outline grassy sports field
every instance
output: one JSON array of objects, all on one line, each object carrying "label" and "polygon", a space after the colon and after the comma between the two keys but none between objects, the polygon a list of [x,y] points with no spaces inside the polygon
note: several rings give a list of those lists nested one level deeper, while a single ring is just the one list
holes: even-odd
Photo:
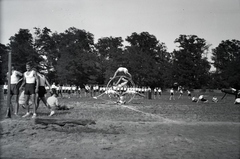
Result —
[{"label": "grassy sports field", "polygon": [[[131,103],[124,105],[120,105],[101,99],[94,99],[90,97],[85,97],[59,98],[60,104],[72,107],[74,109],[66,110],[59,110],[53,117],[48,117],[49,111],[41,103],[38,113],[38,118],[50,119],[93,120],[97,123],[85,126],[69,123],[62,126],[54,124],[44,125],[35,123],[35,120],[30,117],[24,118],[12,116],[12,119],[5,119],[6,103],[1,94],[1,141],[0,158],[58,158],[106,159],[173,159],[191,159],[195,158],[208,159],[240,159],[240,105],[234,105],[234,96],[228,95],[217,103],[210,102],[213,94],[219,99],[224,95],[221,93],[207,93],[210,100],[208,103],[194,103],[184,94],[183,99],[177,99],[178,95],[175,96],[176,100],[169,100],[169,92],[164,92],[162,96],[158,99],[136,98]],[[20,107],[20,115],[24,115],[26,110]]]}]

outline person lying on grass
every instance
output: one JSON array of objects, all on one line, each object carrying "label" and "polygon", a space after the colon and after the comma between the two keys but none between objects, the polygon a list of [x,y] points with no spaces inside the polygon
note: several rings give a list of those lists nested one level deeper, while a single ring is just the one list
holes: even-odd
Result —
[{"label": "person lying on grass", "polygon": [[198,100],[198,98],[194,96],[192,98],[192,102],[197,102]]},{"label": "person lying on grass", "polygon": [[218,98],[214,96],[213,95],[212,102],[217,103],[218,102]]},{"label": "person lying on grass", "polygon": [[199,95],[197,103],[200,101],[204,103],[208,102],[208,101],[205,97],[204,95]]},{"label": "person lying on grass", "polygon": [[237,99],[236,97],[234,104],[240,104],[240,97],[238,97]]}]

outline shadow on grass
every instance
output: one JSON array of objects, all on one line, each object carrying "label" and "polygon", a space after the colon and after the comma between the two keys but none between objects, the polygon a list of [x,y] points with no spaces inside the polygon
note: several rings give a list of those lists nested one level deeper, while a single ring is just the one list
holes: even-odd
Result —
[{"label": "shadow on grass", "polygon": [[124,132],[124,130],[118,127],[112,126],[106,127],[105,129],[103,128],[96,128],[88,126],[81,126],[73,124],[65,124],[64,126],[52,125],[48,125],[48,127],[47,129],[51,131],[63,132],[68,134],[81,133],[89,133],[106,134],[112,134],[114,135],[119,134],[123,134]]}]

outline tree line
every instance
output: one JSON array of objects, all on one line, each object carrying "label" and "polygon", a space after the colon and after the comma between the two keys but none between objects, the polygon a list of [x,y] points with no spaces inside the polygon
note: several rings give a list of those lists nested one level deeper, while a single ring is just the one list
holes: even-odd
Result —
[{"label": "tree line", "polygon": [[[87,84],[94,84],[105,85],[118,67],[121,66],[128,68],[136,85],[141,86],[145,86],[167,88],[172,87],[174,82],[189,89],[200,89],[207,88],[212,89],[233,87],[239,89],[240,85],[239,81],[240,77],[240,41],[235,39],[229,40],[223,40],[216,48],[209,50],[210,46],[203,37],[201,38],[196,35],[181,35],[173,41],[179,46],[174,51],[168,52],[165,43],[161,42],[153,35],[147,32],[133,33],[124,39],[122,37],[105,37],[101,38],[94,44],[94,34],[83,30],[71,27],[62,33],[52,32],[48,27],[43,28],[35,28],[32,35],[28,29],[20,29],[15,35],[10,37],[10,41],[8,45],[0,44],[1,70],[0,74],[1,78],[0,84],[6,83],[6,76],[8,65],[8,53],[11,52],[13,65],[21,72],[25,72],[25,65],[27,61],[32,61],[37,69],[45,72],[50,82],[80,86]],[[208,61],[207,55],[212,51],[212,62]],[[210,72],[211,64],[215,67],[216,71]],[[125,46],[123,44],[124,40],[130,45]]]}]

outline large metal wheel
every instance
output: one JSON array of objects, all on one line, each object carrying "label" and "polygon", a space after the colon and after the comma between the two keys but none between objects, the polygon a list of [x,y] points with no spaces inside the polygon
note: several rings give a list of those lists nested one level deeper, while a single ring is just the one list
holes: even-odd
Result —
[{"label": "large metal wheel", "polygon": [[[117,92],[118,94],[118,96],[110,96],[109,100],[112,100],[110,101],[115,102],[121,104],[129,103],[134,97],[136,95],[132,94],[127,94],[125,93],[128,89],[136,87],[135,86],[135,85],[131,78],[128,77],[123,75],[124,76],[117,76],[111,79],[110,80],[107,85],[106,90],[113,90]],[[125,82],[126,80],[126,84],[121,87],[118,86],[122,84],[121,83]],[[123,80],[124,78],[124,82]]]}]

